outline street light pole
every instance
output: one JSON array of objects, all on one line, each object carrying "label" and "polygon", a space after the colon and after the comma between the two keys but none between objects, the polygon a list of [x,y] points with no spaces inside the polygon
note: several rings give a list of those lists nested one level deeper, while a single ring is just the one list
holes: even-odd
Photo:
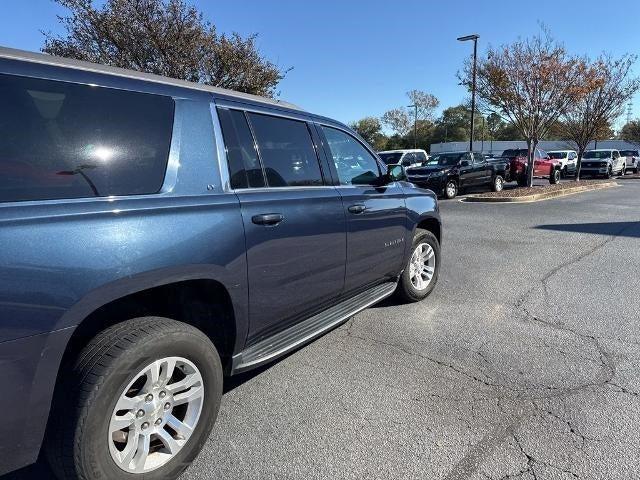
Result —
[{"label": "street light pole", "polygon": [[474,42],[473,55],[472,82],[472,90],[471,113],[471,120],[470,135],[469,152],[473,151],[474,131],[475,103],[476,81],[477,53],[477,41],[480,35],[474,34],[469,35],[457,38],[458,41],[468,41],[472,40]]},{"label": "street light pole", "polygon": [[415,109],[414,118],[414,149],[418,148],[417,147],[417,112],[418,108],[417,104],[412,104],[414,105],[409,105],[408,108],[413,108]]}]

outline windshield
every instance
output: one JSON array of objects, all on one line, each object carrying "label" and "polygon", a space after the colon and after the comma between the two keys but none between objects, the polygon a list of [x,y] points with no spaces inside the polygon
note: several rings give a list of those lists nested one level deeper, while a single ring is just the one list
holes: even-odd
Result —
[{"label": "windshield", "polygon": [[612,153],[611,151],[587,151],[584,155],[585,160],[586,159],[606,159],[611,157]]},{"label": "windshield", "polygon": [[526,149],[506,149],[502,154],[503,157],[527,157],[528,155],[528,150]]},{"label": "windshield", "polygon": [[400,163],[400,160],[403,154],[403,152],[393,152],[389,153],[380,153],[378,154],[379,156],[385,164],[389,165],[390,164],[396,164]]},{"label": "windshield", "polygon": [[621,156],[640,156],[638,151],[630,150],[624,150],[620,151]]},{"label": "windshield", "polygon": [[566,152],[548,152],[548,155],[553,159],[563,159],[567,157],[568,153]]},{"label": "windshield", "polygon": [[456,165],[460,160],[464,153],[447,153],[443,154],[439,154],[434,156],[430,158],[426,165],[432,165],[449,166]]}]

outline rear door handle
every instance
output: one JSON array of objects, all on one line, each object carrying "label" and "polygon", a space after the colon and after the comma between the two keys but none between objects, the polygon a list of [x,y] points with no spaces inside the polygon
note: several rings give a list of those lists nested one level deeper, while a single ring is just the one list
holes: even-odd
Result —
[{"label": "rear door handle", "polygon": [[366,206],[362,204],[356,204],[348,207],[348,210],[350,213],[357,214],[363,213],[366,209]]},{"label": "rear door handle", "polygon": [[271,213],[267,214],[263,214],[255,215],[251,218],[253,223],[259,225],[276,225],[284,220],[284,215],[277,213]]}]

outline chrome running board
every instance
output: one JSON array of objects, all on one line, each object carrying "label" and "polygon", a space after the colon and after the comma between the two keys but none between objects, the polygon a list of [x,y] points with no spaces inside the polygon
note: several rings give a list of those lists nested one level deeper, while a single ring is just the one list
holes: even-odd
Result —
[{"label": "chrome running board", "polygon": [[239,373],[259,366],[275,359],[307,343],[348,319],[355,314],[391,295],[396,290],[397,282],[387,282],[370,289],[346,300],[322,312],[315,315],[247,348],[233,357],[232,362],[231,374]]}]

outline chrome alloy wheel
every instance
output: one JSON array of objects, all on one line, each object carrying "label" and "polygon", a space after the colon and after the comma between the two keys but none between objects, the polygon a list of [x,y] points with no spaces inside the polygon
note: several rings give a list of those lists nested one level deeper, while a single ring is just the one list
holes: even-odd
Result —
[{"label": "chrome alloy wheel", "polygon": [[108,436],[109,447],[112,459],[123,470],[130,473],[144,473],[161,467],[173,458],[185,445],[194,431],[200,417],[204,400],[204,386],[202,377],[197,367],[189,360],[179,357],[168,357],[153,362],[138,373],[122,393],[111,415]]},{"label": "chrome alloy wheel", "polygon": [[432,280],[435,271],[436,261],[435,254],[433,248],[427,243],[420,243],[415,249],[411,257],[409,265],[410,273],[410,280],[414,288],[419,291],[426,289]]}]

